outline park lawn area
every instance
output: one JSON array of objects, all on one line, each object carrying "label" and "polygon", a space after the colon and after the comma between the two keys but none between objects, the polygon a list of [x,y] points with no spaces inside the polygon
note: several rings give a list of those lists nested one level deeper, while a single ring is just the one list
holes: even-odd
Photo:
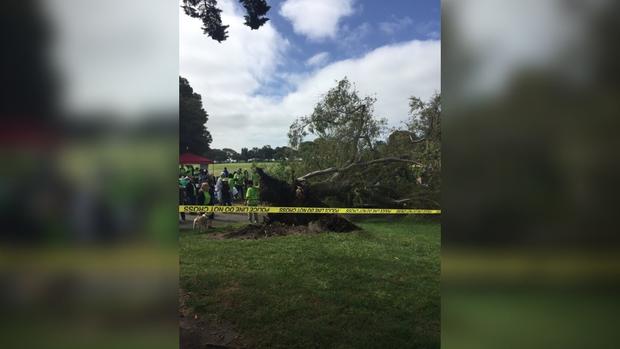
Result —
[{"label": "park lawn area", "polygon": [[389,222],[384,218],[358,222],[364,232],[288,236],[254,240],[210,240],[203,234],[183,232],[180,238],[180,285],[190,296],[186,303],[199,314],[208,314],[233,323],[240,334],[250,347],[265,348],[296,348],[319,347],[342,348],[440,348],[440,225],[436,223],[420,223],[408,218]]},{"label": "park lawn area", "polygon": [[[229,171],[235,171],[240,168],[243,170],[247,170],[250,171],[253,163],[249,162],[242,163],[225,163],[209,164],[209,172],[216,174],[214,175],[219,175],[223,170],[225,166]],[[277,162],[255,162],[256,166],[264,169],[268,171],[269,168],[277,164]],[[194,167],[199,168],[199,165]]]},{"label": "park lawn area", "polygon": [[[247,170],[250,171],[253,163],[246,162],[244,163],[220,163],[209,165],[210,170],[213,167],[215,175],[221,173],[225,167],[230,171],[235,171],[240,168],[243,170]],[[278,163],[276,162],[255,162],[256,166],[262,168],[266,170]]]}]

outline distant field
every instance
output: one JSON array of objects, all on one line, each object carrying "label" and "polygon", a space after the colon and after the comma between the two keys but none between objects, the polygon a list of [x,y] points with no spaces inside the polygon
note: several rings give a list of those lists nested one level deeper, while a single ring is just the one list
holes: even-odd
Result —
[{"label": "distant field", "polygon": [[[252,163],[245,162],[247,163],[221,163],[209,165],[209,169],[217,174],[223,171],[225,166],[229,171],[234,170],[241,168],[242,170],[246,170],[250,171],[251,167],[252,167]],[[256,162],[256,166],[264,169],[268,169],[269,167],[274,166],[277,162]]]},{"label": "distant field", "polygon": [[[227,163],[209,164],[209,172],[214,173],[218,175],[222,172],[225,167],[230,171],[235,171],[240,168],[243,170],[247,170],[250,171],[253,163],[246,162],[244,163]],[[271,167],[278,163],[276,162],[255,162],[256,166],[267,170]],[[199,165],[194,167],[199,168]]]}]

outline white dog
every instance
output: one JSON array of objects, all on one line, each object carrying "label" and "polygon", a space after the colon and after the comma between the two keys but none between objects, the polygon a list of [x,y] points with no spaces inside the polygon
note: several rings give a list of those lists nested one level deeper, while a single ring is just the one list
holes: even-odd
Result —
[{"label": "white dog", "polygon": [[201,215],[199,215],[194,219],[193,224],[193,230],[197,230],[196,229],[197,226],[199,230],[199,232],[203,232],[205,229],[210,228],[209,220],[205,213]]}]

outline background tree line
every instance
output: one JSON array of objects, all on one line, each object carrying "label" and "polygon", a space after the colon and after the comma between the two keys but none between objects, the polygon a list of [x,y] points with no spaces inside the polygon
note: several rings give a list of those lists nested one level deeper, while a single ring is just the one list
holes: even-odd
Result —
[{"label": "background tree line", "polygon": [[273,148],[269,145],[264,145],[263,147],[243,148],[238,152],[231,148],[213,149],[208,150],[205,154],[207,157],[215,161],[222,162],[234,160],[239,162],[256,161],[273,161],[294,160],[298,153],[293,149],[287,146]]}]

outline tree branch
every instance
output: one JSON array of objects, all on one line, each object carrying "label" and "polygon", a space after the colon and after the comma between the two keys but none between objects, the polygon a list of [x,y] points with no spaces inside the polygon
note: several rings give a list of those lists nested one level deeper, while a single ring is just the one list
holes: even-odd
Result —
[{"label": "tree branch", "polygon": [[352,169],[356,167],[367,167],[372,165],[385,163],[398,162],[411,163],[420,165],[420,163],[410,159],[393,157],[385,157],[387,158],[382,158],[364,162],[356,162],[352,163],[340,168],[333,167],[321,170],[314,171],[297,178],[298,181],[305,181],[311,178],[323,175],[330,174],[335,174],[345,172]]},{"label": "tree branch", "polygon": [[406,130],[400,130],[396,131],[399,132],[406,133],[408,136],[411,142],[414,144],[420,143],[426,140],[426,137],[423,137],[419,139],[414,139],[414,135],[416,137],[418,136],[414,134],[416,133]]}]

